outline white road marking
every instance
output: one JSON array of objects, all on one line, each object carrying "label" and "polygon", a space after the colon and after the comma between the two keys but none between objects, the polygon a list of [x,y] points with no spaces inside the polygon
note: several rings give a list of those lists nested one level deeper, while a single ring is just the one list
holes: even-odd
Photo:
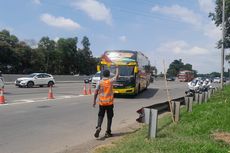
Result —
[{"label": "white road marking", "polygon": [[35,102],[35,100],[27,99],[23,99],[19,100],[15,100],[14,102],[25,102],[30,103]]},{"label": "white road marking", "polygon": [[29,99],[25,99],[15,100],[11,102],[13,103],[7,103],[7,100],[5,104],[0,104],[0,107],[3,106],[17,105],[21,104],[34,103],[38,102],[51,101],[59,100],[64,99],[77,98],[85,96],[86,95],[76,95],[78,96],[72,95],[69,95],[65,96],[58,96],[53,98],[55,99],[48,99],[47,97],[37,98]]}]

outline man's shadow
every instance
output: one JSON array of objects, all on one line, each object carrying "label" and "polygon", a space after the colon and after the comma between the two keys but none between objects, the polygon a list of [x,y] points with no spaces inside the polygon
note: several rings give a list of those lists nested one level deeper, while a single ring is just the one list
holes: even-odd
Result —
[{"label": "man's shadow", "polygon": [[107,137],[103,136],[97,139],[97,140],[101,141],[105,141],[103,140],[117,137],[121,137],[125,135],[134,133],[139,129],[133,131],[127,132],[114,132],[111,137]]}]

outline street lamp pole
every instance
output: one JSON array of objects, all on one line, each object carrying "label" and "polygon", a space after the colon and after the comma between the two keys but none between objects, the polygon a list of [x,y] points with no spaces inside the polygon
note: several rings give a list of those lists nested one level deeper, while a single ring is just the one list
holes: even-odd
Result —
[{"label": "street lamp pole", "polygon": [[223,82],[224,68],[224,45],[225,31],[225,0],[223,0],[222,15],[222,42],[221,57],[221,89],[223,89]]}]

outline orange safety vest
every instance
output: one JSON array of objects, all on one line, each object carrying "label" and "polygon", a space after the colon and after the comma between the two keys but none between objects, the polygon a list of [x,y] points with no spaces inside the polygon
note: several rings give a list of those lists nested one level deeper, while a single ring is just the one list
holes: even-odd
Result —
[{"label": "orange safety vest", "polygon": [[99,105],[104,106],[108,106],[113,104],[113,98],[114,100],[113,93],[113,87],[111,81],[108,79],[104,79],[106,80],[101,80],[100,82],[99,97]]}]

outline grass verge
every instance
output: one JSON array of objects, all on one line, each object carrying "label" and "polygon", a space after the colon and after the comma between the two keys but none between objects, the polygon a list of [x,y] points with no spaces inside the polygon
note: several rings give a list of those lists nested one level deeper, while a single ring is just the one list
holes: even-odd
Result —
[{"label": "grass verge", "polygon": [[185,108],[182,108],[179,123],[172,123],[170,115],[166,115],[162,118],[158,120],[157,138],[148,140],[147,135],[148,137],[148,128],[149,127],[145,126],[136,132],[128,135],[124,137],[120,140],[113,142],[113,144],[106,147],[100,147],[94,151],[97,153],[226,153],[230,152],[230,133],[230,86],[226,86],[223,91],[218,91],[209,99],[207,103],[200,104],[194,104],[192,113],[186,112]]}]

